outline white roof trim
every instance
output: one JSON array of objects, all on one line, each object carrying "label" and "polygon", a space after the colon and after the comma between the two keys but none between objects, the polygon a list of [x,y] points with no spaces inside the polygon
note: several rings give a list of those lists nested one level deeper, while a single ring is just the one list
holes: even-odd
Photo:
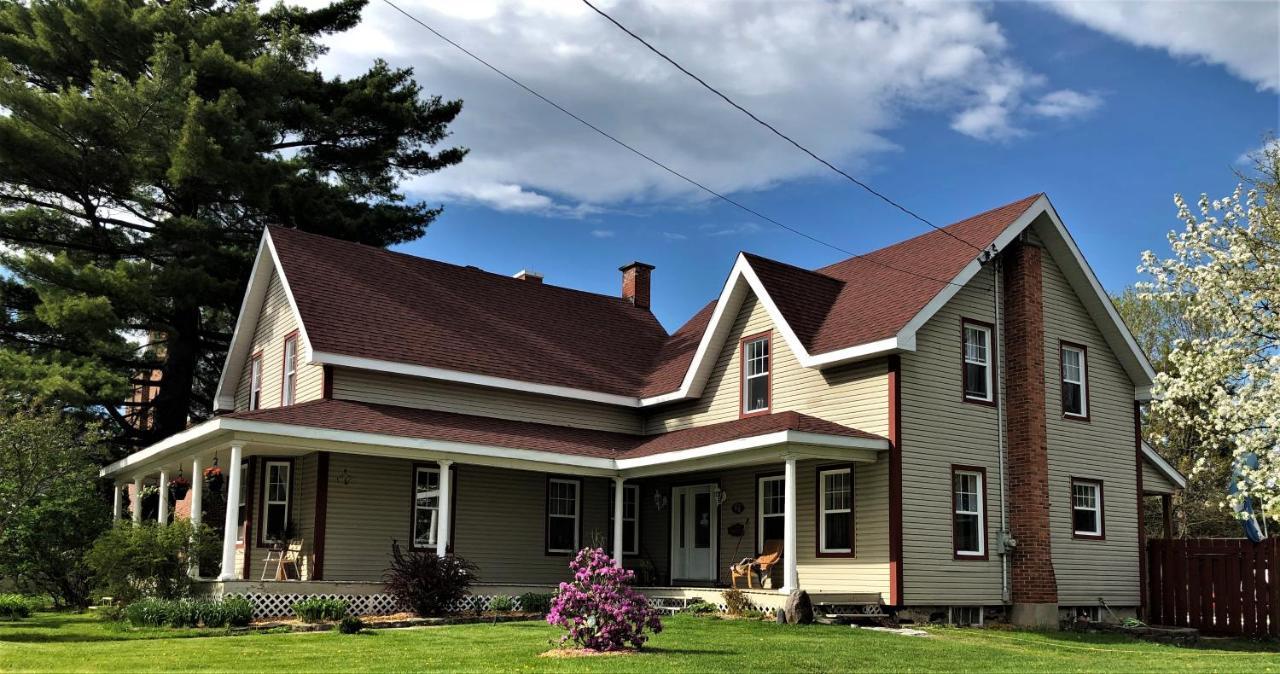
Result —
[{"label": "white roof trim", "polygon": [[676,463],[783,444],[800,444],[864,450],[888,450],[888,440],[863,438],[790,430],[782,431],[630,459],[617,459],[578,456],[559,453],[435,439],[424,439],[384,434],[346,431],[255,420],[219,417],[193,427],[100,469],[100,476],[111,477],[181,453],[198,442],[218,433],[251,433],[307,440],[341,442],[362,445],[372,445],[447,453],[463,457],[469,456],[499,458],[517,461],[623,473],[627,470]]},{"label": "white roof trim", "polygon": [[1141,442],[1143,457],[1180,489],[1185,489],[1187,485],[1187,478],[1183,475],[1149,445],[1145,440]]}]

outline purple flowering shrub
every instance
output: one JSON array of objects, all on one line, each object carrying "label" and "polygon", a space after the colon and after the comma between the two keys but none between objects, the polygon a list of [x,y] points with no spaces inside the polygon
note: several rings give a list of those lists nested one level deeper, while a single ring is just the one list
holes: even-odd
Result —
[{"label": "purple flowering shrub", "polygon": [[638,649],[647,641],[646,629],[658,634],[662,628],[658,611],[650,607],[646,597],[631,587],[634,577],[633,571],[614,566],[613,559],[600,548],[583,548],[570,564],[574,580],[561,583],[546,617],[547,623],[565,628],[569,633],[561,638],[561,644],[572,642],[581,648],[602,651],[625,649],[629,644]]}]

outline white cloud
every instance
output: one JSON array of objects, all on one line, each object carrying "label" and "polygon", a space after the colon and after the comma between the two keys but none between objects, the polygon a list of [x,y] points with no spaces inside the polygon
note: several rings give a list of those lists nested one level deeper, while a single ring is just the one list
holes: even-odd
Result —
[{"label": "white cloud", "polygon": [[716,223],[707,223],[699,226],[699,229],[704,235],[712,237],[754,234],[762,230],[762,226],[758,222],[752,221],[744,221],[732,224]]},{"label": "white cloud", "polygon": [[1044,5],[1060,14],[1092,28],[1136,45],[1162,49],[1174,56],[1220,65],[1237,77],[1255,84],[1261,90],[1280,91],[1280,4],[1272,0],[1223,0],[1215,2],[1070,0]]},{"label": "white cloud", "polygon": [[662,234],[663,238],[669,241],[678,241],[687,240],[688,236],[684,234],[680,233],[672,232],[663,232]]},{"label": "white cloud", "polygon": [[1051,118],[1066,119],[1084,116],[1100,107],[1102,103],[1101,98],[1094,94],[1087,94],[1068,89],[1063,89],[1051,92],[1039,98],[1036,103],[1031,106],[1031,111],[1038,115]]},{"label": "white cloud", "polygon": [[[883,136],[910,110],[932,111],[951,119],[954,130],[986,141],[1016,138],[1035,117],[1025,102],[1047,83],[1010,59],[1006,39],[984,3],[894,1],[794,2],[787,0],[756,0],[749,4],[653,0],[642,4],[605,2],[603,8],[749,108],[841,166],[864,171],[877,153],[897,148]],[[461,3],[444,0],[402,0],[403,8],[516,78],[674,168],[721,192],[756,190],[826,170],[730,108],[575,0],[491,0]],[[352,75],[363,71],[376,56],[399,66],[412,65],[425,92],[465,100],[449,141],[472,149],[463,163],[409,185],[417,197],[485,203],[499,209],[573,215],[646,202],[706,197],[699,190],[607,141],[478,64],[377,1],[364,9],[364,21],[353,31],[332,37],[320,65],[327,73]]]},{"label": "white cloud", "polygon": [[614,237],[616,233],[614,230],[602,229],[595,229],[590,232],[592,237],[599,238],[610,238]]},{"label": "white cloud", "polygon": [[1280,139],[1272,139],[1267,143],[1242,153],[1236,158],[1236,163],[1240,165],[1252,168],[1256,165],[1258,160],[1264,152],[1280,150]]}]

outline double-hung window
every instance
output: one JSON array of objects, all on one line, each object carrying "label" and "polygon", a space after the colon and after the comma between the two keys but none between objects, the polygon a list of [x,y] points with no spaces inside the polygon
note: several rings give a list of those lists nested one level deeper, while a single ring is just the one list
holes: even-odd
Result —
[{"label": "double-hung window", "polygon": [[956,558],[971,558],[982,559],[987,557],[985,526],[985,470],[974,468],[953,466],[952,471],[953,505],[953,550]]},{"label": "double-hung window", "polygon": [[1104,538],[1103,505],[1103,490],[1101,482],[1092,480],[1072,479],[1072,511],[1073,535],[1078,538]]},{"label": "double-hung window", "polygon": [[262,508],[263,520],[261,529],[263,542],[281,542],[290,536],[289,515],[292,465],[290,461],[273,461],[267,460],[264,465],[263,504]]},{"label": "double-hung window", "polygon": [[785,492],[785,482],[783,476],[768,476],[759,478],[758,485],[758,507],[757,511],[759,526],[757,530],[757,550],[764,550],[765,542],[773,540],[782,541],[784,534]]},{"label": "double-hung window", "polygon": [[580,489],[581,485],[578,479],[558,478],[549,478],[547,483],[546,530],[547,552],[558,554],[574,554],[579,548]]},{"label": "double-hung window", "polygon": [[853,553],[854,522],[853,517],[853,474],[850,468],[823,469],[818,472],[819,504],[819,553],[826,555],[849,555]]},{"label": "double-hung window", "polygon": [[1084,346],[1063,342],[1060,347],[1061,361],[1062,407],[1064,416],[1069,418],[1088,419],[1087,374],[1087,352]]},{"label": "double-hung window", "polygon": [[284,344],[281,405],[286,406],[294,404],[296,397],[297,371],[297,335],[293,334],[286,338]]},{"label": "double-hung window", "polygon": [[[623,527],[622,550],[625,555],[639,555],[639,524],[638,519],[640,490],[638,485],[623,485],[623,514],[622,521]],[[610,551],[612,551],[615,514],[614,509],[614,495],[613,490],[617,486],[611,486],[609,506],[610,510],[610,522],[609,535]]]},{"label": "double-hung window", "polygon": [[250,370],[250,392],[248,404],[250,410],[257,410],[261,408],[262,381],[262,358],[261,354],[257,354],[251,359]]},{"label": "double-hung window", "polygon": [[769,334],[743,338],[741,349],[742,369],[742,414],[746,415],[769,412],[770,406],[770,363],[771,355]]},{"label": "double-hung window", "polygon": [[417,466],[414,470],[414,506],[412,540],[415,548],[434,549],[437,543],[440,524],[440,472],[437,467]]},{"label": "double-hung window", "polygon": [[993,361],[994,352],[992,334],[992,328],[988,325],[972,321],[962,321],[964,397],[967,401],[986,403],[994,402],[995,388]]}]

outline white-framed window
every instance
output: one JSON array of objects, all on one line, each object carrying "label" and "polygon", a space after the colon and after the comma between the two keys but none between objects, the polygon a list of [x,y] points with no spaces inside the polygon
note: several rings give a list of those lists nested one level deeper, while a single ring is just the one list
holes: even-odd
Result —
[{"label": "white-framed window", "polygon": [[757,530],[757,551],[763,550],[766,541],[775,540],[782,541],[784,534],[785,495],[785,480],[783,476],[765,476],[758,479],[758,489],[757,519],[759,523]]},{"label": "white-framed window", "polygon": [[1061,350],[1062,408],[1064,416],[1079,418],[1088,418],[1087,377],[1087,356],[1086,349],[1081,346],[1062,343]]},{"label": "white-framed window", "polygon": [[261,408],[262,383],[262,358],[259,353],[252,358],[250,368],[250,392],[248,404],[249,410],[257,410]]},{"label": "white-framed window", "polygon": [[981,402],[994,402],[994,382],[992,362],[993,349],[992,330],[988,326],[965,320],[962,324],[963,336],[964,385],[964,396],[966,400]]},{"label": "white-framed window", "polygon": [[296,397],[297,369],[297,335],[291,335],[284,341],[283,372],[283,377],[281,405],[286,406],[294,404]]},{"label": "white-framed window", "polygon": [[414,505],[412,539],[414,547],[434,549],[438,540],[440,509],[440,472],[438,467],[422,466],[414,466]]},{"label": "white-framed window", "polygon": [[1072,479],[1072,511],[1073,533],[1075,537],[1090,538],[1102,538],[1104,534],[1103,509],[1103,496],[1102,483],[1097,481]]},{"label": "white-framed window", "polygon": [[580,481],[576,479],[560,478],[549,478],[547,484],[546,531],[547,553],[576,553],[580,546],[579,532],[580,504]]},{"label": "white-framed window", "polygon": [[245,539],[246,525],[249,515],[247,506],[248,480],[250,473],[250,461],[242,461],[241,464],[238,496],[237,521],[237,543],[243,543]]},{"label": "white-framed window", "polygon": [[981,470],[968,468],[952,467],[953,495],[953,549],[956,557],[986,557],[985,514],[985,473]]},{"label": "white-framed window", "polygon": [[[623,555],[639,555],[639,521],[638,517],[639,509],[640,490],[638,485],[623,485]],[[610,485],[609,506],[610,511],[609,528],[610,553],[612,551],[614,526],[614,493],[615,485]]]},{"label": "white-framed window", "polygon": [[742,386],[743,401],[742,406],[743,414],[765,412],[770,409],[770,335],[763,335],[744,339],[741,347],[743,381]]},{"label": "white-framed window", "polygon": [[291,461],[272,461],[268,460],[264,464],[263,505],[262,509],[263,517],[261,528],[263,542],[275,542],[282,541],[289,537],[289,516],[291,481]]},{"label": "white-framed window", "polygon": [[829,554],[851,554],[853,550],[854,522],[853,517],[853,474],[850,468],[825,469],[818,472],[819,490],[819,552]]}]

